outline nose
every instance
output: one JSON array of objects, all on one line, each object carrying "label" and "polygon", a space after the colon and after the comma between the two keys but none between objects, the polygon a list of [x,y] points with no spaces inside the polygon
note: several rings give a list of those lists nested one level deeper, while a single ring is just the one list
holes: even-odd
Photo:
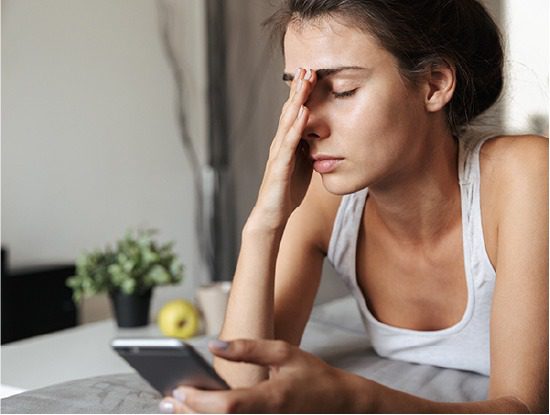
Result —
[{"label": "nose", "polygon": [[306,102],[306,106],[308,107],[309,111],[309,115],[307,123],[304,129],[303,135],[303,139],[310,143],[310,142],[326,138],[330,136],[330,128],[328,122],[327,117],[323,115],[322,108],[316,105],[311,105],[311,103]]}]

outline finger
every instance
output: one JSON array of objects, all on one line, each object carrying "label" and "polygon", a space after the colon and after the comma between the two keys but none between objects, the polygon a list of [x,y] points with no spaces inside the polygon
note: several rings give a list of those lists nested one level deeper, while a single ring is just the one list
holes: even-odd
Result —
[{"label": "finger", "polygon": [[234,390],[228,391],[205,391],[193,388],[183,387],[179,387],[174,392],[174,396],[177,396],[178,405],[184,405],[192,410],[193,413],[232,413],[236,412],[234,402]]},{"label": "finger", "polygon": [[280,140],[280,145],[278,148],[278,159],[285,160],[294,157],[298,149],[299,144],[302,139],[309,116],[309,109],[302,105],[298,113],[296,120],[282,140]]},{"label": "finger", "polygon": [[302,79],[307,72],[301,68],[297,68],[294,73],[293,78],[290,84],[289,93],[287,99],[283,105],[281,113],[281,115],[286,111],[296,93],[298,85],[300,84],[300,79]]},{"label": "finger", "polygon": [[213,341],[209,343],[209,348],[211,352],[217,356],[231,361],[252,363],[264,366],[277,366],[289,361],[292,357],[297,348],[286,342],[278,340],[246,339],[239,339],[228,342]]},{"label": "finger", "polygon": [[308,80],[308,81],[313,87],[316,85],[317,79],[317,75],[315,70],[311,69],[309,69],[309,74],[306,72],[305,76],[304,74],[304,79]]},{"label": "finger", "polygon": [[[295,80],[298,82],[295,94],[284,104],[279,121],[277,132],[270,147],[270,155],[278,155],[281,147],[289,145],[288,138],[291,139],[290,144],[296,144],[296,139],[301,137],[306,124],[306,122],[302,122],[301,117],[304,105],[309,98],[317,78],[314,70],[300,71],[300,79]],[[295,148],[290,148],[289,152],[295,151]],[[286,136],[291,132],[291,137]],[[305,121],[308,121],[306,116]]]},{"label": "finger", "polygon": [[[296,84],[294,92],[284,105],[280,117],[280,125],[285,125],[288,121],[292,122],[294,118],[296,118],[300,106],[306,102],[312,90],[312,83],[310,79],[314,76],[310,70],[306,72],[301,71],[300,79],[296,80],[297,84]],[[309,76],[309,79],[304,79],[305,75]]]},{"label": "finger", "polygon": [[260,413],[264,412],[273,405],[268,394],[264,388],[260,387],[237,389],[226,391],[207,391],[191,388],[180,387],[177,391],[178,395],[184,400],[179,403],[184,404],[196,413]]},{"label": "finger", "polygon": [[296,88],[299,82],[298,81],[304,76],[305,72],[305,70],[301,68],[296,68],[293,79],[291,83],[291,87],[289,93],[289,100],[295,94],[296,90]]},{"label": "finger", "polygon": [[288,108],[295,98],[299,98],[300,92],[305,92],[306,98],[308,97],[317,81],[317,76],[315,70],[309,69],[299,69],[296,73],[298,74],[293,81],[291,85],[291,89],[288,98],[283,107],[283,111]]},{"label": "finger", "polygon": [[[309,117],[309,109],[302,104],[295,112],[296,113],[295,118],[290,125],[286,126],[280,125],[280,128],[275,137],[270,147],[270,156],[279,156],[284,154],[287,156],[285,160],[295,152],[300,139],[301,139]],[[281,149],[285,152],[280,153]]]},{"label": "finger", "polygon": [[306,70],[308,71],[301,70],[299,77],[294,80],[291,95],[283,106],[280,116],[278,134],[282,133],[283,136],[286,130],[290,127],[293,121],[297,116],[300,106],[306,102],[312,89],[312,85],[311,78],[315,79],[315,76],[311,70]]},{"label": "finger", "polygon": [[[315,84],[317,79],[316,76],[316,71],[312,69],[302,69],[300,73],[299,80],[307,81],[311,84]],[[296,86],[297,88],[299,84],[300,86],[300,82],[297,82]]]},{"label": "finger", "polygon": [[159,403],[159,409],[161,413],[186,413],[190,414],[195,412],[194,410],[184,403],[172,397],[166,397]]}]

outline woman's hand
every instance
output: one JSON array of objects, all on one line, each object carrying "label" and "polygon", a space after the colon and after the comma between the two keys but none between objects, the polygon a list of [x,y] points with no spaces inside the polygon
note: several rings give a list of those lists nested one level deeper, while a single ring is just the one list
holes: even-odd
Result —
[{"label": "woman's hand", "polygon": [[215,355],[231,361],[252,363],[268,367],[270,371],[270,378],[250,388],[233,389],[226,391],[205,391],[187,387],[181,387],[175,390],[173,397],[167,397],[161,403],[160,407],[162,412],[191,413],[276,413],[291,412],[295,413],[362,412],[360,404],[368,394],[369,381],[330,366],[318,358],[302,350],[283,341],[263,340],[236,340],[228,343],[217,341],[211,342],[210,349]]},{"label": "woman's hand", "polygon": [[311,180],[312,170],[312,162],[310,158],[308,144],[302,137],[309,115],[309,110],[305,104],[316,82],[316,73],[311,70],[297,69],[292,82],[289,97],[282,109],[277,132],[272,142],[264,175],[252,217],[260,217],[263,223],[270,227],[277,228],[285,225],[288,218],[295,208],[301,204]]}]

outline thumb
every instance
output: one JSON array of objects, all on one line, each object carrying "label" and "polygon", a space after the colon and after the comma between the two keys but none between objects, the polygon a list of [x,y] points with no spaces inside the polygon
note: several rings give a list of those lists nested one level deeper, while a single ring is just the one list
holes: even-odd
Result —
[{"label": "thumb", "polygon": [[263,366],[279,366],[289,361],[294,354],[297,348],[284,341],[276,340],[250,339],[240,339],[227,342],[218,340],[209,342],[209,348],[211,352],[217,356],[231,361],[251,363]]}]

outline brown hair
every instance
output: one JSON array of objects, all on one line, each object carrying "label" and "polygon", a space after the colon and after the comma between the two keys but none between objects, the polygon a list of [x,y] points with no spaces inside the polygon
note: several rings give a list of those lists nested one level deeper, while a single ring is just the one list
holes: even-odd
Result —
[{"label": "brown hair", "polygon": [[327,17],[344,18],[346,22],[374,36],[382,46],[397,58],[401,75],[413,84],[428,69],[443,62],[453,65],[456,72],[456,86],[453,97],[446,107],[448,123],[453,134],[458,135],[461,129],[496,102],[502,90],[503,82],[503,53],[500,33],[495,23],[483,6],[477,0],[283,0],[281,8],[264,23],[272,29],[272,34],[279,37],[282,45],[288,25],[307,22]]}]

